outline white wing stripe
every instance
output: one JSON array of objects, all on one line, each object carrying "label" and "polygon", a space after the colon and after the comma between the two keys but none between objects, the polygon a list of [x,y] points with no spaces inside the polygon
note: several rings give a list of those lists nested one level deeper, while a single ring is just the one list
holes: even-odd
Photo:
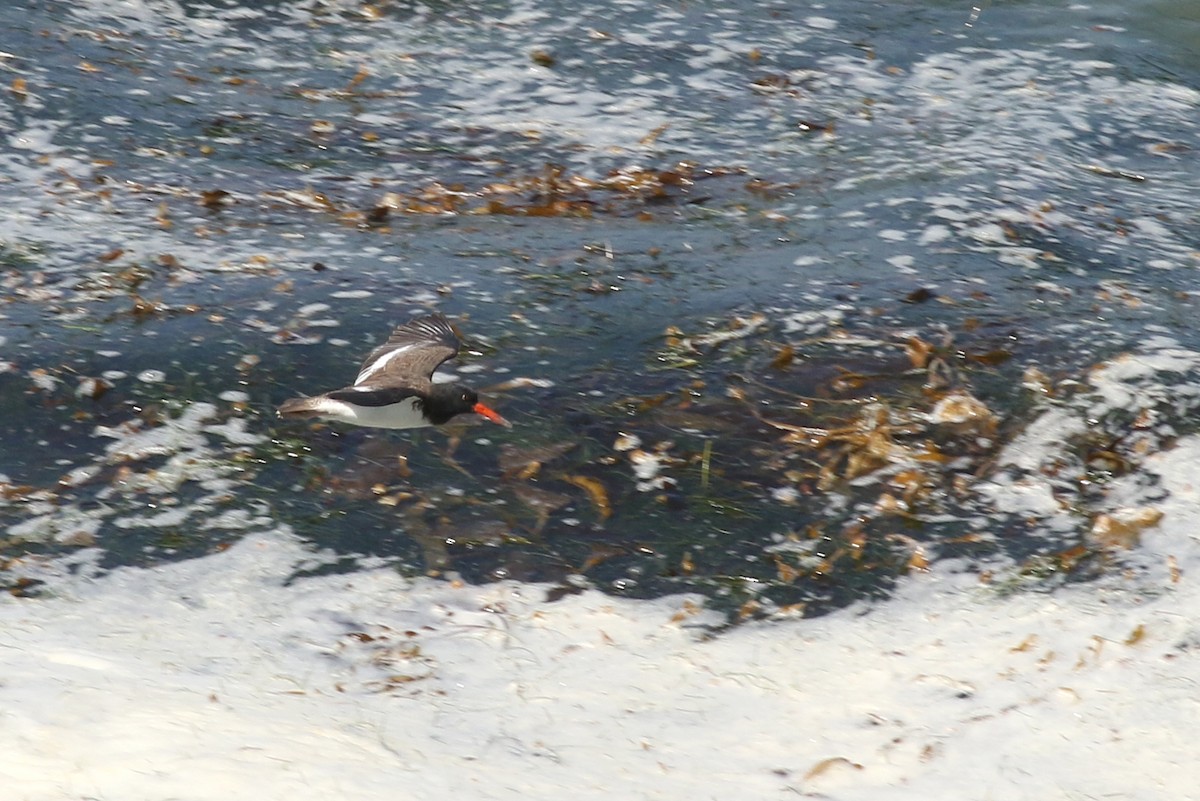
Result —
[{"label": "white wing stripe", "polygon": [[355,381],[356,386],[367,380],[373,375],[385,369],[387,365],[392,360],[401,354],[419,346],[419,343],[409,343],[400,346],[382,355],[374,362],[363,367]]}]

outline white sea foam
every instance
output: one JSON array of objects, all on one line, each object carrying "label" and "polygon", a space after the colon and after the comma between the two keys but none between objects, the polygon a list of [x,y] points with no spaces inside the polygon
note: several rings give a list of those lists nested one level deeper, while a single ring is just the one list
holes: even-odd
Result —
[{"label": "white sea foam", "polygon": [[[952,575],[919,576],[890,603],[815,620],[746,626],[710,640],[700,636],[707,617],[686,597],[640,602],[613,599],[593,591],[543,604],[541,588],[509,583],[475,587],[429,580],[405,581],[387,569],[289,581],[293,567],[314,557],[283,528],[248,537],[222,554],[151,570],[123,569],[101,580],[62,582],[51,600],[0,600],[5,667],[2,777],[13,798],[176,797],[207,799],[374,797],[417,786],[422,794],[518,799],[566,792],[582,798],[768,797],[782,793],[818,793],[841,799],[972,797],[979,787],[1003,788],[1006,794],[1042,795],[1048,787],[1086,797],[1183,798],[1191,792],[1189,761],[1197,665],[1196,628],[1179,610],[1200,602],[1194,582],[1159,584],[1149,594],[1115,584],[1003,599]],[[1155,539],[1191,568],[1197,566],[1194,540],[1200,443],[1193,440],[1155,465],[1187,501],[1173,507]]]}]

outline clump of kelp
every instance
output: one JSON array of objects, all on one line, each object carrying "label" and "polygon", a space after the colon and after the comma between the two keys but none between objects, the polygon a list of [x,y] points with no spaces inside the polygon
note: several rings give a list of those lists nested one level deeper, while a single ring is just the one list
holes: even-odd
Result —
[{"label": "clump of kelp", "polygon": [[[728,203],[740,190],[759,197],[788,192],[789,186],[747,176],[744,168],[727,165],[703,165],[684,160],[661,168],[629,164],[592,177],[550,162],[533,171],[509,169],[510,174],[499,180],[472,183],[432,181],[419,187],[393,187],[371,197],[347,197],[312,186],[263,192],[256,196],[240,195],[219,188],[201,191],[196,200],[211,212],[220,212],[235,205],[301,209],[334,214],[341,223],[385,231],[394,218],[410,215],[492,215],[538,217],[632,216],[650,221],[658,208],[672,209],[688,205],[703,205],[719,195]],[[714,187],[710,192],[701,191],[705,185]]]},{"label": "clump of kelp", "polygon": [[724,177],[743,175],[745,170],[726,166],[705,168],[693,162],[680,162],[666,169],[629,166],[613,170],[597,179],[569,171],[561,165],[547,164],[540,173],[516,176],[512,180],[490,183],[474,188],[459,184],[451,186],[433,183],[415,192],[388,192],[365,216],[370,223],[384,223],[392,213],[423,214],[491,214],[539,217],[577,216],[588,217],[601,213],[624,214],[635,208],[640,215],[650,215],[645,207],[657,204],[701,203],[709,198],[694,191],[698,182]]}]

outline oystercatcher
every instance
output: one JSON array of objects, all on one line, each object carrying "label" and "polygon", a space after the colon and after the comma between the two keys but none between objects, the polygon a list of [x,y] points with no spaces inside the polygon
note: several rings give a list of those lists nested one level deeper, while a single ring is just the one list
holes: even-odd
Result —
[{"label": "oystercatcher", "polygon": [[415,319],[397,328],[386,342],[372,351],[362,366],[353,385],[315,396],[288,400],[278,408],[277,415],[286,418],[320,418],[369,427],[401,429],[443,424],[459,414],[473,412],[508,428],[512,424],[480,401],[475,390],[456,384],[431,382],[431,376],[438,366],[458,353],[461,342],[446,318],[440,312]]}]

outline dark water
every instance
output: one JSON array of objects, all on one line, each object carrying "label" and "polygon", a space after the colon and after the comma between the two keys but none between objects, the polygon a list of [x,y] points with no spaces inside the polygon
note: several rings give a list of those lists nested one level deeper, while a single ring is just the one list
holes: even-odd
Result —
[{"label": "dark water", "polygon": [[[838,2],[816,9],[787,4],[349,4],[317,3],[23,3],[0,10],[8,87],[0,101],[6,140],[0,167],[8,201],[0,214],[0,261],[5,289],[0,399],[10,583],[19,586],[34,554],[89,554],[108,566],[207,553],[248,531],[285,523],[318,546],[395,561],[403,570],[580,583],[637,595],[700,588],[749,615],[796,603],[814,612],[885,592],[897,576],[943,557],[980,571],[999,559],[1050,581],[1094,575],[1111,564],[1081,544],[1086,512],[1075,530],[1031,528],[975,491],[1003,445],[1044,407],[1045,396],[1067,398],[1095,362],[1138,347],[1150,331],[1196,346],[1190,316],[1198,246],[1196,16],[1181,4],[987,4]],[[272,409],[286,397],[342,385],[391,326],[432,307],[452,315],[469,341],[461,378],[484,390],[516,427],[397,433],[280,424]],[[1110,420],[1070,455],[1087,472],[1096,452],[1120,452],[1124,421]],[[938,403],[964,394],[980,404],[966,423],[940,421]],[[1170,410],[1173,435],[1188,429],[1187,409]],[[141,451],[111,450],[138,435]]]}]

